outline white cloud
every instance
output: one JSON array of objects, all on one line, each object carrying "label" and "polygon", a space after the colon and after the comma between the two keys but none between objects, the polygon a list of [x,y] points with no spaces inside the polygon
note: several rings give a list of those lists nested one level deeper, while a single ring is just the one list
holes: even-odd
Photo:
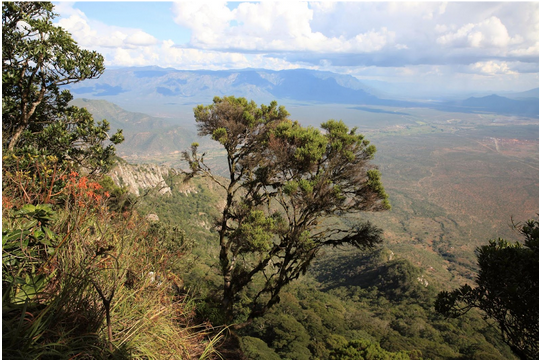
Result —
[{"label": "white cloud", "polygon": [[503,61],[488,61],[484,62],[478,62],[470,66],[470,70],[475,73],[476,72],[486,75],[509,74],[516,74],[516,72],[512,71],[509,66],[507,62]]},{"label": "white cloud", "polygon": [[85,19],[85,14],[80,10],[73,7],[74,2],[66,1],[62,1],[54,4],[55,6],[53,11],[59,14],[63,17],[68,17],[73,15],[77,15],[80,17],[84,17]]},{"label": "white cloud", "polygon": [[330,12],[335,7],[316,4],[312,10],[307,2],[290,2],[285,4],[273,2],[249,3],[240,3],[236,9],[231,10],[223,3],[212,3],[212,7],[206,3],[179,2],[174,4],[173,9],[175,20],[178,24],[189,28],[192,32],[191,45],[204,49],[232,49],[263,52],[272,51],[350,52],[370,52],[379,50],[392,42],[395,34],[386,28],[372,29],[346,37],[342,35],[338,37],[329,37],[312,29],[311,25],[314,9],[324,12]]},{"label": "white cloud", "polygon": [[443,14],[446,12],[447,6],[448,5],[447,2],[443,2],[442,5],[441,3],[438,9],[438,14],[442,15]]},{"label": "white cloud", "polygon": [[225,2],[217,2],[199,1],[197,2],[186,2],[174,3],[172,10],[174,14],[174,21],[178,24],[190,28],[194,35],[193,41],[197,44],[201,45],[208,44],[215,44],[218,40],[219,34],[227,28],[232,17],[231,13]]},{"label": "white cloud", "polygon": [[136,55],[123,48],[117,48],[113,53],[113,58],[111,62],[116,65],[129,66],[142,66],[147,65],[147,62],[143,55],[140,54]]},{"label": "white cloud", "polygon": [[539,42],[534,43],[536,44],[531,45],[528,47],[524,47],[516,49],[510,52],[509,55],[518,56],[539,56]]},{"label": "white cloud", "polygon": [[314,1],[316,2],[312,2],[309,4],[311,8],[320,13],[328,13],[332,12],[335,8],[336,2],[332,1]]},{"label": "white cloud", "polygon": [[337,1],[315,2],[273,2],[241,3],[232,8],[224,2],[186,2],[173,3],[171,14],[165,14],[191,34],[190,42],[180,47],[171,40],[156,38],[140,29],[115,26],[90,19],[69,3],[59,2],[54,10],[62,15],[57,23],[72,33],[75,40],[83,47],[96,50],[105,56],[106,64],[126,66],[156,65],[181,69],[236,69],[249,67],[273,69],[310,68],[364,76],[369,75],[392,81],[396,76],[411,80],[420,75],[426,79],[444,79],[443,84],[453,76],[458,81],[471,76],[490,86],[496,86],[497,76],[507,80],[516,79],[517,73],[527,73],[521,80],[529,83],[538,82],[536,62],[539,57],[539,3],[429,2],[345,2]]},{"label": "white cloud", "polygon": [[181,65],[181,69],[194,69],[197,67],[209,69],[216,69],[214,65],[219,64],[224,67],[236,64],[242,67],[247,67],[248,62],[246,57],[244,54],[236,53],[225,53],[213,51],[207,51],[196,49],[187,49],[175,47],[173,42],[169,40],[163,42],[163,46],[160,50],[160,55],[164,63],[171,66],[174,65],[176,66]]},{"label": "white cloud", "polygon": [[[444,45],[451,45],[459,47],[486,48],[486,47],[499,48],[504,48],[511,44],[516,44],[522,42],[522,38],[519,34],[511,37],[508,32],[506,27],[498,17],[494,16],[475,24],[470,23],[463,26],[454,32],[447,32],[437,38],[437,43]],[[437,25],[436,30],[442,31],[445,27]]]},{"label": "white cloud", "polygon": [[[74,39],[83,47],[98,51],[105,56],[105,65],[110,66],[139,66],[156,65],[186,69],[210,69],[214,70],[236,68],[256,67],[270,69],[287,69],[300,67],[279,58],[268,56],[264,54],[250,55],[232,51],[225,52],[191,48],[183,48],[176,46],[172,40],[159,40],[147,33],[139,29],[120,27],[106,24],[90,19],[78,9],[74,9],[70,3],[62,3],[54,9],[62,16],[56,23],[72,34]],[[197,33],[200,42],[214,42],[219,40],[212,37],[220,35],[214,30],[229,27],[229,22],[232,18],[227,15],[228,8],[224,4],[206,3],[183,3],[182,10],[183,18]],[[247,11],[243,18],[251,16]]]},{"label": "white cloud", "polygon": [[[91,39],[97,36],[97,32],[91,29],[86,18],[80,14],[73,14],[66,18],[62,18],[58,21],[58,25],[70,32],[77,41],[82,45],[87,45],[82,43],[86,39]],[[91,44],[86,43],[90,46]]]},{"label": "white cloud", "polygon": [[443,24],[437,24],[434,29],[436,33],[443,33],[448,31],[449,29],[447,25]]},{"label": "white cloud", "polygon": [[157,39],[150,35],[142,31],[138,30],[137,31],[128,36],[125,40],[125,43],[128,44],[138,46],[147,46],[154,45],[158,43]]},{"label": "white cloud", "polygon": [[59,3],[63,5],[54,9],[63,17],[58,20],[57,24],[71,33],[73,37],[82,47],[95,49],[100,47],[109,48],[132,48],[157,44],[158,40],[154,37],[146,33],[139,29],[126,28],[104,24],[98,21],[88,19],[80,10],[74,9],[66,3]]},{"label": "white cloud", "polygon": [[282,59],[263,55],[251,55],[234,52],[225,52],[177,47],[172,40],[165,40],[158,46],[135,49],[126,49],[116,50],[111,56],[110,65],[135,66],[153,65],[157,64],[163,67],[173,67],[179,69],[189,70],[202,69],[216,70],[229,69],[240,69],[249,67],[256,68],[272,69],[276,70],[298,68],[300,65],[292,64]]},{"label": "white cloud", "polygon": [[535,73],[539,76],[539,63],[535,62],[532,63],[528,62],[511,62],[510,65],[511,69],[519,73]]}]

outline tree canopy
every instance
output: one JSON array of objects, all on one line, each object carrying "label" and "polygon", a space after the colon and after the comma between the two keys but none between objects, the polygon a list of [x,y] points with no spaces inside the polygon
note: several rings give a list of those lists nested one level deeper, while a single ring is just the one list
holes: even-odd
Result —
[{"label": "tree canopy", "polygon": [[234,305],[248,286],[249,295],[245,297],[249,312],[243,317],[247,323],[279,301],[279,294],[282,288],[305,272],[322,247],[348,244],[357,247],[372,247],[381,241],[381,230],[370,223],[358,221],[346,229],[328,221],[332,216],[367,211],[379,211],[389,209],[388,197],[381,182],[380,173],[371,162],[376,150],[355,128],[350,129],[341,121],[329,120],[321,125],[322,130],[311,127],[304,127],[288,118],[288,112],[274,101],[268,106],[257,107],[255,102],[232,97],[215,97],[212,104],[207,106],[199,105],[194,111],[200,135],[210,136],[225,148],[228,166],[228,181],[224,182],[215,177],[204,161],[204,154],[199,155],[197,143],[182,155],[192,168],[189,177],[199,174],[213,178],[226,192],[226,202],[218,228],[220,251],[219,257],[223,281],[222,303],[228,323],[234,319]]},{"label": "tree canopy", "polygon": [[[106,167],[115,151],[113,145],[123,141],[121,131],[110,137],[107,133],[110,128],[108,123],[104,120],[96,124],[88,111],[67,105],[72,98],[70,92],[60,87],[87,79],[100,77],[104,70],[104,58],[98,52],[81,49],[68,32],[52,23],[55,16],[52,4],[47,2],[3,2],[2,7],[2,115],[3,149],[13,151],[16,147],[34,153],[43,153],[56,156],[62,161],[67,160],[86,167],[95,168]],[[106,146],[101,145],[107,140],[113,143]]]},{"label": "tree canopy", "polygon": [[389,352],[380,347],[378,343],[365,340],[354,340],[349,342],[344,346],[336,349],[331,353],[330,358],[333,360],[402,360],[421,359],[421,353],[418,351],[409,351]]},{"label": "tree canopy", "polygon": [[477,287],[473,288],[467,284],[451,292],[444,291],[439,294],[436,303],[436,310],[449,317],[457,317],[475,307],[480,309],[497,322],[504,340],[516,355],[523,359],[539,359],[539,311],[537,307],[537,302],[539,298],[539,220],[531,220],[519,226],[520,232],[525,236],[524,244],[501,239],[489,241],[489,244],[479,247],[476,252],[480,270],[476,279]]}]

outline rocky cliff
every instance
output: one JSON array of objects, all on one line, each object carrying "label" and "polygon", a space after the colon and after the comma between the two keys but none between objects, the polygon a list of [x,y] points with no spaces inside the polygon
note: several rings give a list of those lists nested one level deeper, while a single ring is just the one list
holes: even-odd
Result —
[{"label": "rocky cliff", "polygon": [[146,164],[134,165],[123,162],[119,162],[109,173],[109,175],[116,184],[121,187],[127,187],[128,191],[138,196],[142,190],[157,188],[160,194],[171,194],[171,187],[166,183],[166,178],[176,171],[167,167],[151,164]]}]

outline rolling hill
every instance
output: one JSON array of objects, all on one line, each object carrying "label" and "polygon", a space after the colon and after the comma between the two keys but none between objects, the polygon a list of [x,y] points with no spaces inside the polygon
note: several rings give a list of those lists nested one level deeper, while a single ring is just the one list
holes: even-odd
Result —
[{"label": "rolling hill", "polygon": [[124,142],[117,146],[117,155],[131,161],[135,160],[144,161],[140,159],[150,155],[154,157],[165,154],[179,155],[180,150],[186,149],[197,137],[193,127],[189,128],[183,126],[179,126],[173,120],[150,116],[142,113],[127,111],[120,107],[114,104],[104,100],[95,100],[82,98],[73,100],[71,104],[81,107],[87,108],[89,112],[93,115],[95,120],[99,120],[106,119],[111,125],[111,130],[122,129],[125,138]]},{"label": "rolling hill", "polygon": [[[539,99],[531,97],[520,97],[517,99],[512,99],[493,94],[485,97],[471,97],[464,100],[444,103],[439,109],[447,111],[462,112],[470,112],[479,113],[483,112],[510,115],[516,115],[534,117],[539,117]],[[534,94],[533,91],[522,93],[523,94]]]}]

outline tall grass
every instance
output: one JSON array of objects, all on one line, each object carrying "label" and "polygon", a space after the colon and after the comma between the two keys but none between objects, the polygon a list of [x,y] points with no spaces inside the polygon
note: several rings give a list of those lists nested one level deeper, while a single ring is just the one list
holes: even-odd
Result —
[{"label": "tall grass", "polygon": [[[208,338],[210,330],[203,325],[193,325],[194,304],[187,294],[181,292],[182,281],[178,271],[188,244],[185,237],[177,238],[177,232],[167,233],[161,228],[151,224],[132,210],[111,211],[109,193],[97,182],[75,172],[60,172],[53,159],[34,161],[32,174],[17,169],[22,161],[7,163],[9,169],[3,168],[4,179],[3,186],[3,263],[2,328],[3,340],[2,357],[6,359],[188,359],[214,357],[214,340]],[[43,199],[49,202],[49,206],[42,206]],[[32,203],[37,206],[23,206]]]}]

